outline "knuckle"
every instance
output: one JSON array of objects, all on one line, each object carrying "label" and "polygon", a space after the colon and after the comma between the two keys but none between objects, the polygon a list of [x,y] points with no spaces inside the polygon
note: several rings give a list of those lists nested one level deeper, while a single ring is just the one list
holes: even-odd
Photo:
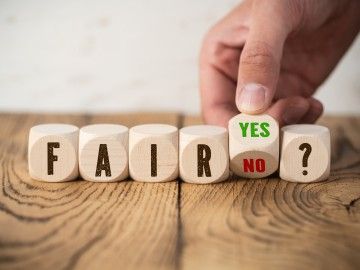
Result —
[{"label": "knuckle", "polygon": [[308,12],[307,9],[308,6],[307,1],[305,1],[289,0],[287,3],[286,10],[288,10],[288,20],[291,24],[291,28],[295,31],[297,31],[303,27],[305,23],[305,16]]},{"label": "knuckle", "polygon": [[202,48],[201,58],[201,62],[205,64],[210,65],[222,70],[230,70],[233,66],[237,66],[239,62],[239,58],[240,52],[225,45],[220,41],[211,37],[210,39],[205,39]]},{"label": "knuckle", "polygon": [[202,51],[201,57],[208,63],[213,64],[218,62],[221,54],[221,44],[215,39],[211,36],[206,36],[203,42]]},{"label": "knuckle", "polygon": [[306,1],[290,0],[288,1],[287,2],[287,9],[288,9],[291,16],[293,16],[297,17],[303,13],[306,6]]},{"label": "knuckle", "polygon": [[240,64],[242,66],[248,66],[261,69],[266,69],[271,68],[278,64],[270,46],[263,42],[256,42],[249,47],[244,50],[241,55]]}]

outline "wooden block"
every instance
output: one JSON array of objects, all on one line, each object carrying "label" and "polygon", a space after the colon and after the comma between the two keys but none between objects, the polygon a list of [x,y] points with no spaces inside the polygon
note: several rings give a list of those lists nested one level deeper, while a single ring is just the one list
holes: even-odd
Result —
[{"label": "wooden block", "polygon": [[180,130],[179,141],[179,161],[180,175],[181,179],[187,182],[200,184],[220,182],[226,180],[229,175],[229,165],[228,142],[228,133],[226,129],[221,127],[208,125],[199,125],[193,126],[185,127]]},{"label": "wooden block", "polygon": [[111,182],[123,180],[127,178],[129,174],[128,171],[128,128],[122,125],[110,124],[96,124],[83,127],[80,129],[79,144],[79,168],[81,177],[86,180],[98,182]]},{"label": "wooden block", "polygon": [[252,115],[240,114],[233,117],[229,122],[229,143],[230,169],[239,176],[250,178],[258,178],[265,177],[273,173],[278,169],[279,155],[279,126],[275,119],[268,115]]},{"label": "wooden block", "polygon": [[328,128],[317,125],[310,125],[305,124],[301,125],[292,125],[286,126],[281,129],[281,136],[282,140],[281,145],[280,173],[280,177],[285,180],[304,183],[320,181],[328,178],[330,173],[330,132]]},{"label": "wooden block", "polygon": [[30,129],[28,149],[28,157],[29,173],[32,178],[37,180],[49,182],[59,182],[72,180],[78,177],[78,140],[79,130],[76,126],[64,124],[45,124],[35,126]]},{"label": "wooden block", "polygon": [[146,124],[132,127],[129,132],[129,169],[131,178],[137,181],[148,182],[162,182],[174,180],[178,177],[178,129],[174,126],[162,124]]}]

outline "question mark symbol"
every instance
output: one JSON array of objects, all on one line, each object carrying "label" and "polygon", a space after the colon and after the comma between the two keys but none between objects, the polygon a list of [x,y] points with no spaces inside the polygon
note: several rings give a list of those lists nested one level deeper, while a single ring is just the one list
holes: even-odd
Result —
[{"label": "question mark symbol", "polygon": [[[308,167],[308,159],[312,150],[312,148],[310,144],[306,143],[302,143],[299,147],[299,150],[303,151],[305,150],[302,161],[302,166],[305,167],[303,168]],[[307,175],[308,174],[307,170],[303,170],[303,175]]]}]

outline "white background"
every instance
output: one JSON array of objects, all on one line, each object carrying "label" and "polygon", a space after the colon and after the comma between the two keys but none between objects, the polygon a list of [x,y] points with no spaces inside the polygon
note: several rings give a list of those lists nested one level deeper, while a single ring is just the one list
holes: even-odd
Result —
[{"label": "white background", "polygon": [[[199,113],[198,74],[198,54],[202,38],[208,28],[239,2],[235,0],[121,0],[96,1],[84,0],[70,1],[0,0],[0,111],[86,111],[91,112],[165,110]],[[318,92],[317,97],[325,103],[327,113],[360,113],[360,41],[359,37],[339,66]]]}]

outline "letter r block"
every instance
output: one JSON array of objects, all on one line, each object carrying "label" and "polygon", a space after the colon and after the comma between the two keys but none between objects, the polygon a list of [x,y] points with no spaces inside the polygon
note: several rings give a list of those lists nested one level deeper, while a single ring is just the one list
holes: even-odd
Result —
[{"label": "letter r block", "polygon": [[179,147],[179,160],[180,176],[185,182],[201,184],[219,182],[227,179],[229,175],[228,139],[228,133],[225,128],[208,125],[200,125],[194,126],[185,127],[180,130]]},{"label": "letter r block", "polygon": [[89,125],[81,128],[79,138],[79,164],[80,174],[83,179],[96,182],[111,182],[123,180],[127,178],[129,174],[128,171],[128,128],[122,125],[108,124],[97,124],[93,125]]},{"label": "letter r block", "polygon": [[132,127],[129,132],[129,170],[131,178],[137,181],[148,182],[162,182],[174,180],[178,177],[178,129],[174,126],[162,124],[146,124]]},{"label": "letter r block", "polygon": [[249,178],[258,178],[265,177],[273,173],[278,169],[279,157],[279,126],[275,119],[268,115],[252,115],[240,114],[233,117],[229,122],[229,144],[230,168],[236,175]]},{"label": "letter r block", "polygon": [[79,130],[76,126],[64,124],[44,124],[32,127],[29,134],[28,155],[29,174],[34,179],[49,182],[61,182],[75,179],[78,175],[78,140]]}]

